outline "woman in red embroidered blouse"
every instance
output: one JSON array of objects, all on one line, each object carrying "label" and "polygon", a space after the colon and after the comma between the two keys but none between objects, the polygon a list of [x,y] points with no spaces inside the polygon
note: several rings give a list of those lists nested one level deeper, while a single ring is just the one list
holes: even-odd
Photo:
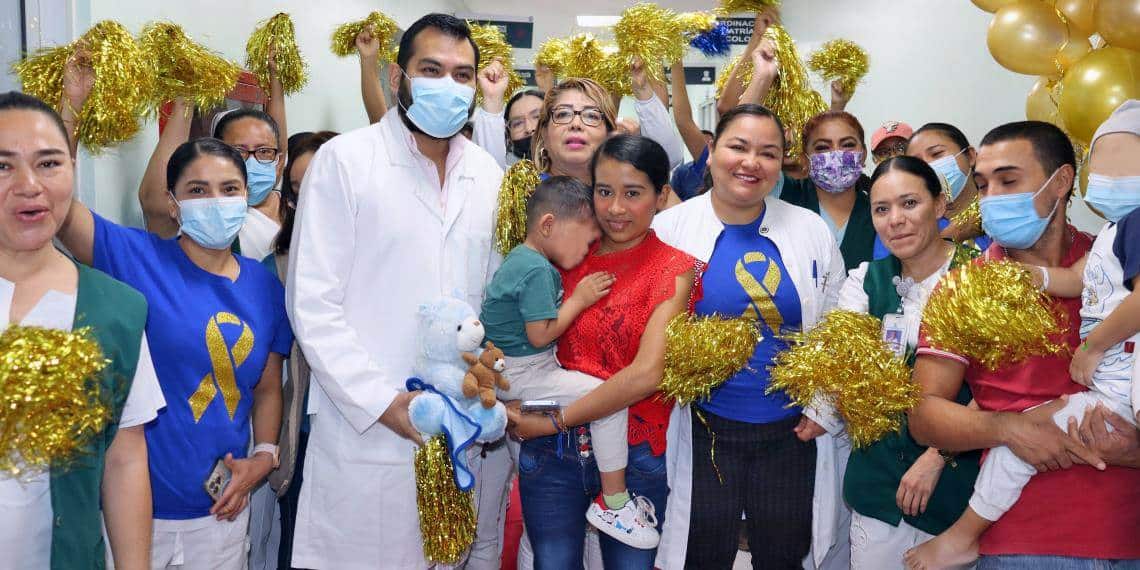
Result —
[{"label": "woman in red embroidered blouse", "polygon": [[[617,277],[609,295],[582,313],[559,341],[558,356],[563,366],[601,378],[606,382],[562,411],[562,425],[577,427],[629,407],[629,453],[626,483],[635,501],[645,501],[653,525],[662,520],[668,491],[664,458],[666,429],[671,408],[656,396],[664,362],[666,324],[672,317],[688,309],[697,260],[661,242],[649,228],[654,215],[668,197],[668,160],[662,147],[649,139],[624,135],[609,139],[600,147],[592,162],[595,213],[604,235],[581,265],[562,275],[567,296],[583,275],[608,270]],[[598,472],[590,452],[588,429],[579,427],[558,434],[557,423],[543,416],[525,416],[511,411],[515,435],[524,439],[519,459],[520,491],[524,517],[537,567],[569,568],[581,566],[585,523],[583,514],[598,492]],[[652,568],[656,550],[637,550],[602,535],[602,555],[606,568]]]}]

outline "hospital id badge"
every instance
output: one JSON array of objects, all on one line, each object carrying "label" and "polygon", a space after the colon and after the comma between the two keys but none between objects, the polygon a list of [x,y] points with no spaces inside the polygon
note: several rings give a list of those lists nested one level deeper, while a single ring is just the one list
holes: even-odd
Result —
[{"label": "hospital id badge", "polygon": [[906,351],[905,332],[906,327],[903,315],[898,313],[890,313],[883,316],[882,329],[882,338],[891,351],[898,357],[904,357]]}]

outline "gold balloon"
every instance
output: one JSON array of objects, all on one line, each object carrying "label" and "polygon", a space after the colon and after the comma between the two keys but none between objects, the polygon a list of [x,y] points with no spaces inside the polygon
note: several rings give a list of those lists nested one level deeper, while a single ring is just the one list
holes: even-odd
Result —
[{"label": "gold balloon", "polygon": [[1072,37],[1056,55],[1056,62],[1062,71],[1067,69],[1088,54],[1093,49],[1087,38]]},{"label": "gold balloon", "polygon": [[1060,115],[1070,136],[1087,146],[1096,129],[1124,100],[1140,98],[1140,52],[1110,46],[1094,51],[1068,69],[1061,81],[1061,91],[1058,103]]},{"label": "gold balloon", "polygon": [[1105,41],[1112,46],[1140,51],[1140,0],[1098,0],[1095,9],[1095,23],[1096,29]]},{"label": "gold balloon", "polygon": [[1054,89],[1058,84],[1057,80],[1047,77],[1040,77],[1030,91],[1026,100],[1026,118],[1029,120],[1049,122],[1063,128],[1057,105]]},{"label": "gold balloon", "polygon": [[1019,0],[971,0],[976,6],[986,12],[993,13],[1005,6],[1016,2]]},{"label": "gold balloon", "polygon": [[1004,67],[1018,73],[1049,76],[1059,74],[1061,70],[1057,66],[1057,55],[1069,39],[1068,27],[1057,14],[1053,7],[1038,0],[1027,0],[1003,7],[997,12],[988,29],[987,42],[989,50],[997,62]]},{"label": "gold balloon", "polygon": [[1096,31],[1094,13],[1096,3],[1095,0],[1055,0],[1054,5],[1056,9],[1062,13],[1069,22],[1072,35],[1087,38]]}]

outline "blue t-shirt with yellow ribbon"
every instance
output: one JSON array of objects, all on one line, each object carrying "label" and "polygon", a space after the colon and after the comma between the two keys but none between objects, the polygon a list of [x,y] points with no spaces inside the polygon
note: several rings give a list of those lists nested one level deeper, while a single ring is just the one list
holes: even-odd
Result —
[{"label": "blue t-shirt with yellow ribbon", "polygon": [[702,409],[727,419],[751,423],[772,423],[800,414],[799,408],[789,406],[790,400],[781,390],[765,396],[769,383],[769,368],[777,354],[789,346],[782,336],[800,330],[802,318],[799,297],[775,244],[761,233],[763,213],[754,222],[741,225],[725,224],[702,278],[703,298],[694,305],[697,315],[745,316],[756,319],[761,329],[762,337],[746,367],[713,391],[709,400],[698,404]]},{"label": "blue t-shirt with yellow ribbon", "polygon": [[235,458],[245,458],[250,441],[253,394],[270,353],[288,355],[293,339],[284,304],[284,288],[259,262],[237,255],[240,271],[236,281],[209,273],[193,264],[175,239],[165,240],[141,230],[119,226],[95,215],[94,266],[140,291],[149,303],[146,333],[158,379],[167,404],[145,428],[155,518],[164,519],[189,519],[207,516],[213,501],[202,486],[217,460],[231,452]]}]

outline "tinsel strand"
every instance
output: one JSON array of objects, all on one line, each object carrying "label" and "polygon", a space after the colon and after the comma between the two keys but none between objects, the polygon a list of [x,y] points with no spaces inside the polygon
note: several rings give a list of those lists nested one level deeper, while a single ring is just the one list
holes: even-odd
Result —
[{"label": "tinsel strand", "polygon": [[503,177],[499,194],[494,238],[496,250],[505,255],[526,239],[526,201],[540,182],[540,174],[534,162],[525,159],[517,162],[509,168]]},{"label": "tinsel strand", "polygon": [[866,51],[857,44],[849,40],[841,39],[835,39],[825,43],[810,55],[808,62],[809,69],[818,73],[827,81],[840,81],[847,92],[852,93],[857,85],[869,70],[869,59]]},{"label": "tinsel strand", "polygon": [[666,328],[666,348],[664,372],[659,388],[667,399],[672,399],[683,405],[709,398],[712,390],[746,367],[761,337],[761,333],[754,319],[741,318],[699,317],[682,313],[671,320]]},{"label": "tinsel strand", "polygon": [[455,482],[454,471],[444,435],[437,435],[428,440],[425,445],[416,451],[414,460],[420,528],[424,555],[428,561],[440,564],[457,564],[474,540],[477,521],[471,492],[460,491]]},{"label": "tinsel strand", "polygon": [[155,71],[156,83],[151,99],[152,109],[156,110],[162,104],[175,98],[184,98],[200,109],[212,109],[223,104],[226,96],[237,82],[241,69],[237,64],[229,61],[205,47],[191,40],[180,26],[165,22],[156,22],[145,27],[140,36],[140,42]]},{"label": "tinsel strand", "polygon": [[266,93],[270,92],[270,71],[269,58],[271,53],[275,54],[276,71],[285,94],[296,93],[304,87],[308,80],[307,64],[303,59],[297,47],[293,22],[287,13],[279,13],[258,26],[251,34],[246,45],[246,68],[256,76],[261,87]]},{"label": "tinsel strand", "polygon": [[394,60],[389,58],[393,53],[393,44],[399,29],[398,24],[391,18],[379,11],[373,11],[364,19],[340,25],[333,32],[331,38],[331,50],[336,56],[345,57],[357,53],[356,38],[366,27],[370,27],[372,36],[380,43],[379,58],[381,63]]},{"label": "tinsel strand", "polygon": [[[514,93],[523,87],[525,83],[515,69],[513,49],[498,26],[487,24],[480,24],[469,22],[472,38],[479,49],[479,61],[476,69],[480,72],[493,63],[495,59],[499,59],[508,77],[507,89],[505,96],[508,98]],[[477,95],[481,105],[482,97],[481,90]]]}]

